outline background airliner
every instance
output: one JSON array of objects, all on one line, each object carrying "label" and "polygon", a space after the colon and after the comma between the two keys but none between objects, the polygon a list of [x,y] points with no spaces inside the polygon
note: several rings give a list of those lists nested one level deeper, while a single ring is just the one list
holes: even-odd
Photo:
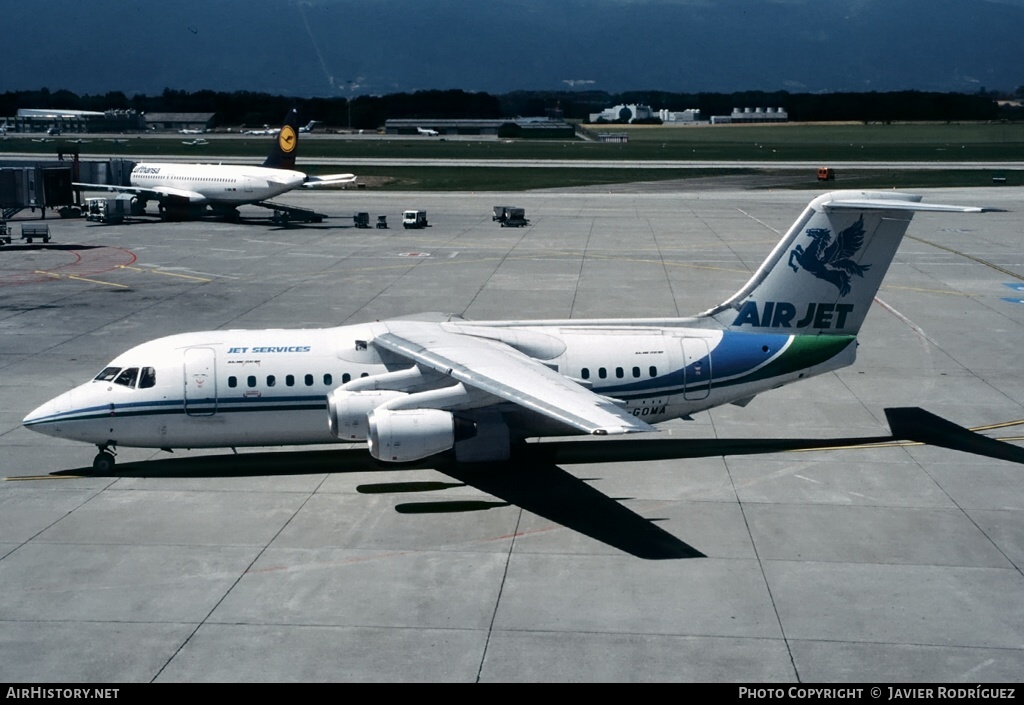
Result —
[{"label": "background airliner", "polygon": [[371,456],[383,462],[412,462],[450,451],[459,462],[501,461],[528,437],[580,434],[604,436],[656,430],[651,425],[729,403],[744,406],[763,392],[854,363],[858,332],[915,211],[980,212],[981,208],[921,203],[920,196],[891,192],[836,191],[814,198],[747,283],[725,302],[691,318],[512,321],[473,322],[437,314],[324,329],[268,330],[219,330],[173,335],[144,343],[116,357],[92,380],[43,404],[23,418],[27,429],[98,446],[94,467],[103,472],[113,469],[116,446],[184,448],[367,442]]},{"label": "background airliner", "polygon": [[161,215],[170,218],[183,218],[202,214],[209,208],[222,215],[237,217],[237,206],[245,204],[267,205],[279,210],[287,210],[287,206],[263,203],[269,199],[300,187],[309,188],[349,183],[357,178],[352,174],[335,174],[323,176],[311,176],[294,169],[298,142],[297,110],[289,112],[268,156],[261,166],[166,163],[139,163],[132,169],[129,186],[114,186],[107,184],[74,183],[77,188],[134,193],[144,209],[147,200],[158,200]]},{"label": "background airliner", "polygon": [[436,130],[426,128],[416,127],[417,131],[419,135],[434,136],[438,136],[439,132]]}]

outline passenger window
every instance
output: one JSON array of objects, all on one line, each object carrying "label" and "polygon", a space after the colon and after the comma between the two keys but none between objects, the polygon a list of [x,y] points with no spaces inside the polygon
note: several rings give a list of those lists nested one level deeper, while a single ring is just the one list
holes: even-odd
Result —
[{"label": "passenger window", "polygon": [[115,384],[132,388],[134,387],[138,373],[138,368],[126,368],[114,380]]},{"label": "passenger window", "polygon": [[295,382],[295,380],[294,375],[287,375],[285,379],[286,383],[286,386],[290,387],[294,386]]},{"label": "passenger window", "polygon": [[581,373],[581,378],[585,380],[589,379],[590,377],[590,373],[589,368],[582,368]]},{"label": "passenger window", "polygon": [[323,381],[325,386],[329,386],[332,385],[333,379],[332,375],[329,373],[325,374],[324,373]]},{"label": "passenger window", "polygon": [[342,377],[342,382],[344,383],[348,383],[351,379],[351,375],[348,373],[344,373]]},{"label": "passenger window", "polygon": [[650,377],[656,377],[658,373],[657,374],[657,370],[656,366],[650,366],[649,371]]},{"label": "passenger window", "polygon": [[624,377],[624,371],[622,367],[617,367],[616,370],[616,377],[620,379]]},{"label": "passenger window", "polygon": [[251,375],[247,377],[247,386],[250,388],[254,388],[256,385],[256,377]]},{"label": "passenger window", "polygon": [[304,381],[306,386],[312,386],[314,382],[314,379],[312,374],[306,374],[304,377]]},{"label": "passenger window", "polygon": [[121,370],[121,368],[115,367],[107,367],[93,379],[95,381],[108,382],[113,380]]},{"label": "passenger window", "polygon": [[638,378],[641,376],[641,372],[640,367],[636,366],[635,365],[632,369],[632,375],[634,378]]},{"label": "passenger window", "polygon": [[152,367],[143,367],[141,371],[138,387],[141,389],[154,387],[156,383],[155,369]]},{"label": "passenger window", "polygon": [[228,386],[229,388],[233,388],[237,387],[237,378],[234,376],[229,376],[228,381]]},{"label": "passenger window", "polygon": [[266,380],[268,388],[269,387],[274,387],[276,384],[276,377],[273,375],[269,375]]},{"label": "passenger window", "polygon": [[364,378],[369,376],[368,373],[364,372],[365,373],[361,373],[360,378]]},{"label": "passenger window", "polygon": [[607,377],[607,371],[605,368],[601,367],[598,371],[598,376],[602,379],[608,378]]}]

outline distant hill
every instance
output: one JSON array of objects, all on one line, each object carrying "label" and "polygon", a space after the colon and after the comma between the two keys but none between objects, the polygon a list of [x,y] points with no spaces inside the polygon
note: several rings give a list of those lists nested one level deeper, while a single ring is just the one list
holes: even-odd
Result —
[{"label": "distant hill", "polygon": [[496,2],[472,0],[177,0],[173,4],[139,0],[49,0],[45,3],[5,3],[1,13],[6,31],[0,47],[0,61],[5,68],[0,91],[59,86],[80,93],[159,93],[163,88],[255,91],[298,96],[347,96],[449,88],[500,93],[517,90],[594,89],[613,92],[644,89],[693,92],[751,90],[805,92],[922,90],[972,92],[981,88],[1011,90],[1024,83],[1024,0],[512,0]]}]

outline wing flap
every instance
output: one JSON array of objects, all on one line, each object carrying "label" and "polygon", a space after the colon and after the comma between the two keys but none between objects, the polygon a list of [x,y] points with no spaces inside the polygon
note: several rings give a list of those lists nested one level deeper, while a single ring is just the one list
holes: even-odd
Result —
[{"label": "wing flap", "polygon": [[611,400],[572,382],[548,367],[502,343],[446,331],[436,324],[404,324],[388,323],[389,331],[373,338],[374,345],[421,365],[448,375],[464,384],[566,424],[571,427],[590,434],[607,435],[652,431],[653,427],[628,413]]}]

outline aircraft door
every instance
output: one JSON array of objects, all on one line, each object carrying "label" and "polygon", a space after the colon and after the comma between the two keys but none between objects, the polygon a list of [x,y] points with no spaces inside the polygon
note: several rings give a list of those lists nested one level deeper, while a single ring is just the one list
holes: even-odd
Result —
[{"label": "aircraft door", "polygon": [[684,376],[684,398],[688,400],[699,400],[707,398],[710,393],[712,374],[708,343],[704,338],[683,338],[681,341],[683,354]]},{"label": "aircraft door", "polygon": [[248,176],[244,176],[243,179],[244,188],[245,192],[251,193],[253,190],[253,179]]},{"label": "aircraft door", "polygon": [[188,348],[184,351],[184,407],[187,415],[194,416],[213,416],[217,411],[217,393],[215,359],[215,351],[210,348],[200,347]]}]

